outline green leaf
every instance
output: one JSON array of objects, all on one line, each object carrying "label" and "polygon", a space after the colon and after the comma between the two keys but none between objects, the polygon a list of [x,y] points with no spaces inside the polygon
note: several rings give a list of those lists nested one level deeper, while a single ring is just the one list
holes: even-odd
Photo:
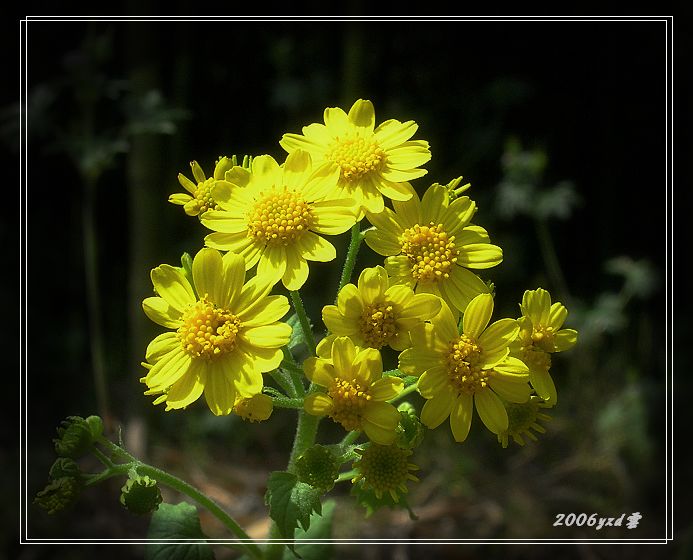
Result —
[{"label": "green leaf", "polygon": [[[291,350],[304,343],[305,342],[302,329],[300,322],[296,313],[295,313],[290,316],[286,322],[290,325],[292,329],[292,333],[289,341],[287,345],[290,350]],[[310,325],[311,329],[313,328],[312,322]]]},{"label": "green leaf", "polygon": [[[182,502],[175,505],[163,503],[152,516],[147,538],[154,541],[168,539],[196,539],[203,540],[207,537],[202,532],[196,508],[187,502]],[[146,548],[146,560],[214,560],[214,553],[210,545],[206,543],[189,543],[162,542],[155,544],[149,544]]]},{"label": "green leaf", "polygon": [[[304,560],[330,560],[333,556],[333,544],[330,542],[306,544],[301,544],[300,540],[307,540],[330,539],[332,535],[332,529],[334,509],[337,503],[333,500],[329,500],[323,504],[322,516],[315,513],[311,514],[309,530],[305,531],[299,528],[296,532],[295,537],[297,542],[295,547],[295,551],[298,556]],[[283,560],[295,560],[295,556],[287,549],[284,553]]]},{"label": "green leaf", "polygon": [[310,526],[311,513],[316,512],[321,515],[320,492],[308,484],[299,481],[295,474],[282,471],[271,472],[268,482],[268,487],[265,500],[270,510],[270,516],[275,522],[283,538],[293,538],[295,529],[300,525],[307,531]]}]

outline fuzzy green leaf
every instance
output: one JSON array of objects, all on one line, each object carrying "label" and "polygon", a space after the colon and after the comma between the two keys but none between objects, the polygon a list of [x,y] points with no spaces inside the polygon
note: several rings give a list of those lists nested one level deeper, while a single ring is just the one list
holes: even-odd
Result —
[{"label": "fuzzy green leaf", "polygon": [[152,516],[147,537],[153,541],[168,539],[179,539],[183,540],[198,539],[203,542],[197,543],[162,542],[155,544],[151,544],[146,547],[146,560],[214,560],[214,554],[210,545],[204,542],[205,536],[202,531],[196,508],[187,502],[182,502],[175,505],[162,503]]},{"label": "fuzzy green leaf", "polygon": [[270,516],[275,522],[280,532],[284,538],[293,538],[295,529],[301,525],[306,532],[310,526],[311,513],[315,512],[321,514],[320,492],[308,484],[299,481],[295,474],[282,471],[271,472],[268,482],[268,487],[265,500],[270,510]]},{"label": "fuzzy green leaf", "polygon": [[[315,513],[311,514],[309,530],[305,531],[299,528],[296,532],[295,536],[296,540],[295,553],[303,560],[328,560],[333,558],[333,544],[329,542],[321,543],[301,544],[301,540],[309,540],[330,539],[332,535],[332,526],[334,509],[336,505],[335,500],[329,500],[323,504],[322,516]],[[295,556],[287,549],[284,553],[283,560],[295,560]]]}]

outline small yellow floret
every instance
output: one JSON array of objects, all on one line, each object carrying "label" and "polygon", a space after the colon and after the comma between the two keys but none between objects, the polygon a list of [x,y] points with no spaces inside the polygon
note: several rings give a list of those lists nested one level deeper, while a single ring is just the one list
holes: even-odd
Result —
[{"label": "small yellow floret", "polygon": [[335,163],[341,168],[341,177],[347,181],[355,181],[372,172],[379,170],[385,158],[385,153],[374,139],[366,139],[359,136],[349,138],[337,139],[328,149],[325,155],[326,159]]},{"label": "small yellow floret", "polygon": [[486,370],[482,370],[478,363],[481,355],[481,348],[471,339],[463,334],[456,340],[452,341],[446,359],[449,378],[452,385],[459,393],[472,394],[487,387],[490,372]]},{"label": "small yellow floret", "polygon": [[177,331],[177,335],[185,351],[193,357],[209,359],[222,355],[234,349],[236,344],[236,336],[241,326],[241,322],[235,315],[224,309],[218,307],[209,301],[207,293],[201,299],[187,308],[183,315],[182,324]]},{"label": "small yellow floret", "polygon": [[449,236],[444,230],[442,224],[436,224],[432,222],[428,225],[421,225],[417,224],[405,230],[401,236],[402,253],[407,256],[412,266],[412,276],[419,281],[438,281],[449,278],[453,266],[458,260],[458,251],[454,244],[455,236]]},{"label": "small yellow floret", "polygon": [[380,302],[371,304],[366,306],[361,316],[359,325],[361,334],[363,335],[367,347],[379,349],[388,344],[397,333],[396,321],[393,304],[386,302]]},{"label": "small yellow floret", "polygon": [[361,419],[364,407],[372,398],[367,389],[365,389],[355,380],[349,381],[342,379],[336,379],[327,392],[333,401],[333,409],[329,415],[334,421],[339,423],[348,431],[361,430]]},{"label": "small yellow floret", "polygon": [[287,245],[299,238],[313,226],[314,220],[310,206],[300,194],[285,188],[283,189],[274,189],[257,202],[248,216],[248,236],[271,245]]}]

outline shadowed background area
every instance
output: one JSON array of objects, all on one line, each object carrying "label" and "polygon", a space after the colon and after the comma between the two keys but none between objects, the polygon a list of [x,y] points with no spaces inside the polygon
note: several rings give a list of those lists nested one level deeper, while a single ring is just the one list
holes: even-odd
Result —
[{"label": "shadowed background area", "polygon": [[[581,332],[577,347],[556,357],[552,371],[560,401],[538,443],[502,448],[476,417],[467,442],[456,445],[446,424],[428,433],[412,459],[421,467],[421,482],[411,486],[409,501],[418,521],[403,510],[380,510],[366,520],[362,508],[349,499],[349,483],[336,486],[335,538],[458,539],[542,539],[661,538],[665,537],[665,453],[666,51],[664,23],[628,22],[317,21],[123,22],[52,22],[28,24],[27,324],[41,326],[28,358],[28,536],[34,538],[145,539],[149,520],[131,515],[118,504],[121,479],[85,491],[72,512],[50,518],[29,502],[44,485],[54,454],[51,441],[59,421],[70,414],[104,416],[110,435],[122,428],[123,441],[136,455],[192,482],[222,504],[253,536],[264,537],[268,527],[263,497],[268,472],[285,468],[295,425],[295,412],[278,409],[267,423],[247,424],[234,417],[215,418],[201,400],[186,411],[166,413],[143,394],[141,361],[148,341],[162,330],[143,316],[140,302],[152,292],[148,271],[162,263],[179,264],[182,252],[197,253],[207,230],[166,199],[182,189],[175,178],[180,171],[191,178],[189,162],[196,159],[210,175],[218,155],[270,154],[282,162],[281,135],[321,119],[325,106],[348,108],[358,97],[374,101],[377,124],[389,118],[418,122],[417,138],[430,141],[432,156],[427,175],[413,184],[420,191],[463,174],[480,209],[475,219],[504,250],[504,263],[481,274],[496,284],[496,316],[517,317],[523,290],[544,287],[569,308],[568,326]],[[418,545],[403,543],[389,546],[335,545],[334,558],[550,558],[649,558],[651,547],[564,546]],[[16,547],[13,532],[0,533],[11,558],[145,558],[143,545],[104,546]],[[313,266],[302,296],[320,333],[320,308],[334,299],[341,265],[337,262]],[[637,511],[643,516],[638,529],[552,526],[559,512],[615,517]],[[10,146],[16,145],[16,108],[5,108],[3,130]],[[678,516],[679,558],[690,552],[692,529]],[[220,539],[227,536],[214,519],[201,511],[203,531]],[[363,245],[356,271],[383,261]],[[324,421],[319,441],[336,442],[341,432]],[[216,546],[217,558],[237,558],[235,551]],[[332,240],[344,255],[349,233]],[[396,366],[396,355],[385,355],[386,369]],[[176,503],[181,497],[164,492],[164,498]],[[420,411],[422,398],[410,399]]]}]

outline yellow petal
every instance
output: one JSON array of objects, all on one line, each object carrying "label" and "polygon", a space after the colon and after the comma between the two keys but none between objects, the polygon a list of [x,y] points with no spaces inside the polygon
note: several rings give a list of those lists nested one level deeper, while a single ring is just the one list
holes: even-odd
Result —
[{"label": "yellow petal", "polygon": [[421,422],[430,429],[434,429],[440,425],[445,419],[449,417],[455,403],[455,395],[451,392],[443,392],[425,402],[421,412]]},{"label": "yellow petal", "polygon": [[202,395],[205,385],[206,377],[204,369],[199,363],[189,369],[187,373],[171,386],[166,396],[166,401],[167,409],[179,409],[187,407],[198,399]]},{"label": "yellow petal", "polygon": [[282,279],[283,284],[289,291],[295,291],[301,288],[305,283],[309,274],[309,267],[307,262],[297,251],[294,247],[287,247],[285,252],[286,256],[286,267]]},{"label": "yellow petal", "polygon": [[354,319],[348,318],[341,314],[336,306],[333,305],[323,306],[322,317],[324,323],[330,332],[334,333],[341,336],[348,336],[356,334],[359,330],[359,323]]},{"label": "yellow petal", "polygon": [[400,254],[402,250],[401,243],[394,237],[379,230],[368,230],[365,234],[364,239],[366,243],[372,250],[381,255],[386,256],[391,256]]},{"label": "yellow petal", "polygon": [[203,214],[200,220],[204,226],[214,231],[224,233],[236,233],[247,232],[248,228],[247,219],[241,216],[238,216],[224,210],[209,210]]},{"label": "yellow petal", "polygon": [[156,323],[164,327],[177,329],[181,324],[182,312],[172,306],[164,299],[160,297],[149,297],[144,300],[142,304],[143,310],[147,316]]},{"label": "yellow petal", "polygon": [[548,371],[542,371],[533,367],[529,373],[529,379],[531,384],[538,396],[544,400],[549,404],[553,406],[557,404],[557,391],[553,379]]},{"label": "yellow petal", "polygon": [[463,394],[458,396],[453,405],[450,417],[450,423],[453,436],[456,442],[462,442],[466,440],[470,429],[473,409],[472,395]]},{"label": "yellow petal", "polygon": [[211,411],[216,415],[228,415],[231,411],[234,405],[236,396],[236,390],[231,380],[226,374],[219,364],[211,361],[207,374],[204,389],[204,393],[206,401]]},{"label": "yellow petal", "polygon": [[482,243],[480,244],[472,244],[464,246],[458,255],[457,263],[461,266],[477,269],[486,269],[497,265],[503,261],[503,253],[500,247],[490,244]]},{"label": "yellow petal", "polygon": [[494,392],[489,389],[483,389],[474,393],[474,400],[477,411],[482,421],[489,430],[496,434],[506,431],[508,428],[508,417],[507,412],[500,399]]},{"label": "yellow petal", "polygon": [[341,108],[333,107],[331,108],[326,108],[324,112],[324,120],[330,134],[336,136],[341,135],[351,130],[353,127],[347,115]]},{"label": "yellow petal", "polygon": [[307,231],[296,240],[296,246],[303,258],[311,261],[328,262],[336,259],[336,252],[335,248],[329,241],[310,231]]},{"label": "yellow petal", "polygon": [[303,365],[304,371],[306,376],[311,382],[326,388],[330,387],[336,377],[334,367],[326,361],[326,360],[314,357],[310,357],[304,361]]},{"label": "yellow petal", "polygon": [[405,201],[410,199],[413,195],[407,179],[396,181],[382,177],[382,178],[376,180],[375,183],[377,190],[385,196],[394,200]]},{"label": "yellow petal", "polygon": [[[196,255],[193,261],[192,270],[194,283],[200,298],[208,296],[212,302],[221,305],[220,299],[224,299],[222,295],[223,264],[221,254],[217,250],[209,248],[202,248]],[[234,256],[240,260],[240,257]]]},{"label": "yellow petal", "polygon": [[257,276],[264,279],[267,283],[276,284],[283,276],[286,270],[287,263],[286,252],[285,248],[281,246],[267,246],[261,255],[258,263]]},{"label": "yellow petal", "polygon": [[180,346],[181,344],[175,332],[167,332],[157,336],[151,341],[147,347],[145,356],[148,363],[154,363],[160,359],[166,354]]},{"label": "yellow petal", "polygon": [[354,345],[350,338],[346,337],[337,337],[334,341],[332,347],[332,361],[337,375],[341,378],[349,378],[352,371],[352,365],[356,357],[356,353]]},{"label": "yellow petal", "polygon": [[339,292],[337,300],[337,305],[339,313],[345,317],[353,319],[360,318],[364,311],[364,302],[361,293],[355,285],[350,283],[345,285]]},{"label": "yellow petal", "polygon": [[483,351],[490,354],[495,353],[503,349],[508,347],[511,342],[516,338],[519,333],[519,326],[516,320],[507,318],[499,320],[488,326],[478,338],[479,344]]},{"label": "yellow petal", "polygon": [[192,200],[193,200],[191,196],[187,194],[183,193],[174,193],[169,196],[168,201],[171,203],[178,205],[184,205]]},{"label": "yellow petal", "polygon": [[531,392],[531,388],[526,382],[520,383],[513,382],[501,377],[493,376],[489,380],[489,386],[499,395],[508,402],[517,403],[524,403],[529,400]]},{"label": "yellow petal", "polygon": [[363,299],[364,305],[369,305],[381,298],[389,287],[387,273],[383,267],[378,266],[364,269],[359,276],[358,283],[358,289]]},{"label": "yellow petal", "polygon": [[312,166],[312,162],[310,154],[306,151],[299,149],[290,153],[287,157],[283,167],[283,184],[292,189],[300,191],[306,183],[310,175]]},{"label": "yellow petal", "polygon": [[493,297],[489,294],[480,294],[473,299],[465,309],[463,319],[463,333],[475,340],[479,337],[488,324],[490,320],[493,310]]},{"label": "yellow petal", "polygon": [[282,181],[282,172],[280,167],[274,158],[268,155],[260,155],[252,159],[252,180],[269,186],[276,185],[280,185]]},{"label": "yellow petal", "polygon": [[151,368],[145,378],[145,382],[149,388],[160,388],[165,389],[177,381],[180,377],[186,373],[190,366],[192,360],[191,356],[184,352],[180,345],[161,357]]},{"label": "yellow petal", "polygon": [[352,199],[338,199],[336,200],[319,201],[312,204],[311,207],[315,220],[311,229],[318,233],[329,235],[337,235],[346,231],[352,227],[356,221],[356,216],[357,210]]},{"label": "yellow petal", "polygon": [[425,191],[421,201],[422,217],[423,223],[427,224],[431,222],[435,224],[440,223],[440,218],[445,212],[448,206],[449,201],[449,197],[445,188],[439,185],[433,185]]},{"label": "yellow petal", "polygon": [[156,291],[170,306],[179,311],[184,311],[187,306],[196,302],[196,299],[192,287],[181,271],[169,265],[163,264],[151,271],[151,279]]},{"label": "yellow petal", "polygon": [[417,385],[418,392],[425,398],[430,399],[435,397],[440,394],[448,392],[452,392],[450,388],[450,380],[446,366],[442,365],[438,365],[431,367],[430,365],[419,378]]},{"label": "yellow petal", "polygon": [[404,388],[404,381],[400,378],[392,376],[386,376],[372,383],[368,391],[374,401],[387,401],[397,396]]},{"label": "yellow petal", "polygon": [[375,380],[380,378],[383,370],[381,354],[377,349],[371,348],[366,348],[357,353],[351,364],[352,375],[358,379],[365,386],[370,386]]},{"label": "yellow petal", "polygon": [[257,304],[248,310],[244,310],[236,314],[244,327],[253,327],[273,323],[283,318],[288,312],[290,308],[287,298],[281,295],[274,295],[262,298]]},{"label": "yellow petal", "polygon": [[198,183],[202,183],[206,180],[206,176],[197,161],[191,161],[190,164],[193,175],[195,179]]},{"label": "yellow petal", "polygon": [[246,328],[242,328],[239,334],[240,337],[252,345],[263,348],[279,348],[287,344],[291,336],[291,326],[285,323],[278,322],[270,325],[265,325]]},{"label": "yellow petal", "polygon": [[543,326],[547,325],[550,316],[551,300],[549,292],[541,288],[531,291],[529,290],[525,291],[521,307],[524,315],[530,318],[534,326],[542,325]]},{"label": "yellow petal", "polygon": [[304,403],[304,408],[307,413],[316,416],[325,416],[330,414],[333,409],[333,401],[329,396],[322,393],[314,393],[306,396]]},{"label": "yellow petal", "polygon": [[373,131],[375,124],[375,114],[372,102],[368,100],[358,99],[352,106],[348,113],[348,117],[352,124],[362,129],[366,129],[368,131]]},{"label": "yellow petal", "polygon": [[413,121],[408,121],[404,123],[394,119],[383,121],[374,131],[374,133],[378,142],[383,149],[388,150],[400,145],[410,139],[416,132],[419,126]]},{"label": "yellow petal", "polygon": [[464,311],[474,297],[483,293],[489,293],[489,287],[474,273],[460,266],[453,266],[449,281],[441,284],[442,291],[447,297],[455,308],[460,311]]},{"label": "yellow petal", "polygon": [[554,338],[555,352],[561,352],[567,350],[573,347],[577,342],[578,332],[572,329],[563,329],[555,334]]}]

